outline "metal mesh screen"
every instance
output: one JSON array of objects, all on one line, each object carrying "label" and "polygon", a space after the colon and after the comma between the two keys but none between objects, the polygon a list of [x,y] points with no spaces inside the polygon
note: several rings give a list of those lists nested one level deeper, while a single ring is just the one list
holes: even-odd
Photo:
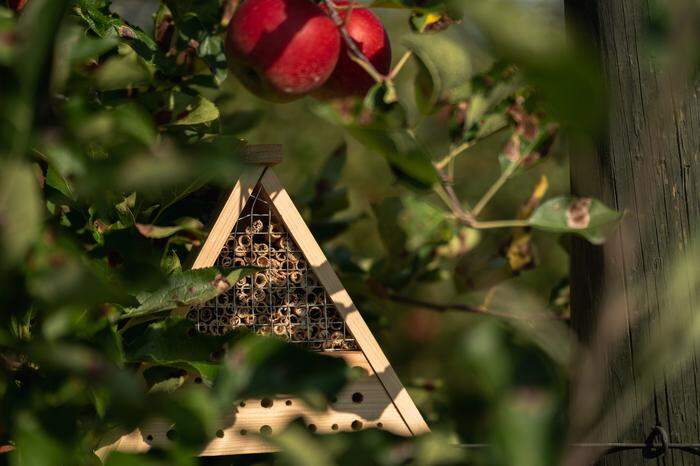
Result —
[{"label": "metal mesh screen", "polygon": [[217,266],[223,269],[240,266],[256,266],[264,269],[239,281],[227,292],[201,306],[189,310],[188,317],[195,322],[199,332],[219,335],[240,327],[246,327],[259,334],[272,334],[319,351],[356,350],[358,345],[348,331],[342,318],[312,270],[308,268],[303,255],[274,210],[269,198],[259,184],[254,190],[217,260]]}]

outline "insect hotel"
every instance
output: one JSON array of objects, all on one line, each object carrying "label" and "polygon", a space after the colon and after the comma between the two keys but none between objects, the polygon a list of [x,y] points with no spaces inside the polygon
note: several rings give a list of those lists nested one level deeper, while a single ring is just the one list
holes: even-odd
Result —
[{"label": "insect hotel", "polygon": [[[260,434],[273,434],[282,430],[294,419],[301,417],[313,432],[328,433],[375,428],[406,436],[423,434],[429,429],[380,347],[272,168],[283,159],[281,146],[249,146],[245,155],[248,166],[236,184],[195,261],[192,268],[256,266],[262,269],[238,282],[225,293],[199,307],[188,309],[187,314],[200,332],[219,335],[243,326],[262,335],[276,335],[331,357],[342,358],[349,366],[362,368],[365,375],[348,385],[325,412],[311,410],[302,401],[282,395],[274,398],[244,400],[223,416],[223,428],[201,453],[202,457],[267,452],[276,450]],[[145,451],[154,445],[165,444],[170,425],[154,422],[102,449],[101,455],[110,450]]]}]

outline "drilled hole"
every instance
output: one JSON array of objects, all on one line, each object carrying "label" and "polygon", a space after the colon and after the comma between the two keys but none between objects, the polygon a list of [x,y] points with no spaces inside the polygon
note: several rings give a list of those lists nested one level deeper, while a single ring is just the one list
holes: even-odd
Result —
[{"label": "drilled hole", "polygon": [[333,424],[331,427],[331,428],[333,431],[337,431],[339,428],[338,424]]},{"label": "drilled hole", "polygon": [[362,402],[364,398],[363,394],[359,392],[355,392],[352,396],[352,401],[355,403],[362,403]]},{"label": "drilled hole", "polygon": [[177,432],[173,429],[171,429],[167,431],[166,436],[169,440],[174,441],[177,437]]},{"label": "drilled hole", "polygon": [[224,431],[222,430],[217,430],[216,435],[219,438],[223,438],[224,436]]},{"label": "drilled hole", "polygon": [[292,400],[286,400],[285,404],[287,405],[285,406],[291,406],[292,404]]},{"label": "drilled hole", "polygon": [[261,400],[261,406],[265,408],[271,408],[273,405],[273,400],[269,398],[265,398]]},{"label": "drilled hole", "polygon": [[317,426],[314,424],[309,424],[308,427],[309,431],[312,432],[316,432],[317,430]]},{"label": "drilled hole", "polygon": [[153,436],[149,434],[148,436],[147,434],[146,440],[150,442],[151,441],[153,440]]},{"label": "drilled hole", "polygon": [[377,427],[381,429],[382,427],[383,429],[383,424],[382,422],[378,422],[377,425]]},{"label": "drilled hole", "polygon": [[352,429],[356,431],[361,429],[363,428],[363,424],[361,421],[357,420],[356,420],[352,422],[351,427]]},{"label": "drilled hole", "polygon": [[243,436],[247,435],[247,430],[245,429],[241,429],[240,431],[240,435]]},{"label": "drilled hole", "polygon": [[197,384],[201,384],[203,381],[201,377],[196,377],[194,380],[195,383]]},{"label": "drilled hole", "polygon": [[244,407],[246,406],[246,402],[245,401],[241,401],[239,404],[240,407]]},{"label": "drilled hole", "polygon": [[272,432],[272,428],[268,425],[263,425],[260,429],[260,433],[263,435],[270,435]]}]

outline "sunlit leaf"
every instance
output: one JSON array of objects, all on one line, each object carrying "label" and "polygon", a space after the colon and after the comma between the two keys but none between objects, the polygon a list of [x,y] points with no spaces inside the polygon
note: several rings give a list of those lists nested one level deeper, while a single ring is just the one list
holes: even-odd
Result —
[{"label": "sunlit leaf", "polygon": [[22,259],[37,238],[41,227],[42,211],[40,201],[38,181],[31,168],[27,165],[14,162],[6,162],[0,165],[0,245],[3,252],[0,264],[11,265]]},{"label": "sunlit leaf", "polygon": [[171,124],[175,125],[195,125],[210,122],[219,118],[219,111],[216,105],[209,100],[203,97],[199,97],[196,102],[192,106],[192,108],[186,111],[184,116],[181,117]]},{"label": "sunlit leaf", "polygon": [[421,65],[417,79],[416,88],[417,99],[422,111],[429,113],[441,102],[455,102],[468,96],[470,91],[471,63],[469,54],[462,41],[449,32],[443,32],[438,34],[426,35],[412,35],[404,38],[403,42],[406,47],[414,53]]},{"label": "sunlit leaf", "polygon": [[586,198],[560,197],[549,200],[536,209],[528,221],[530,225],[536,228],[549,231],[563,233],[573,233],[582,236],[594,244],[601,244],[607,235],[617,226],[623,215],[609,208],[596,199]]},{"label": "sunlit leaf", "polygon": [[150,293],[143,293],[136,297],[141,301],[139,306],[135,308],[125,309],[124,318],[141,317],[172,310],[186,306],[190,306],[206,302],[225,292],[241,278],[252,272],[253,269],[237,269],[224,276],[215,268],[193,270],[177,273],[170,277],[169,283],[163,288]]}]

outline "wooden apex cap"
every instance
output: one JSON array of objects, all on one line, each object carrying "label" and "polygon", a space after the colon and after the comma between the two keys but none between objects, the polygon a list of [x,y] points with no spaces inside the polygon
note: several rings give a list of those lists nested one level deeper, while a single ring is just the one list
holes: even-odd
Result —
[{"label": "wooden apex cap", "polygon": [[283,160],[283,149],[281,144],[271,144],[267,145],[250,145],[246,146],[243,152],[243,157],[244,163],[251,164],[271,166],[281,163]]}]

